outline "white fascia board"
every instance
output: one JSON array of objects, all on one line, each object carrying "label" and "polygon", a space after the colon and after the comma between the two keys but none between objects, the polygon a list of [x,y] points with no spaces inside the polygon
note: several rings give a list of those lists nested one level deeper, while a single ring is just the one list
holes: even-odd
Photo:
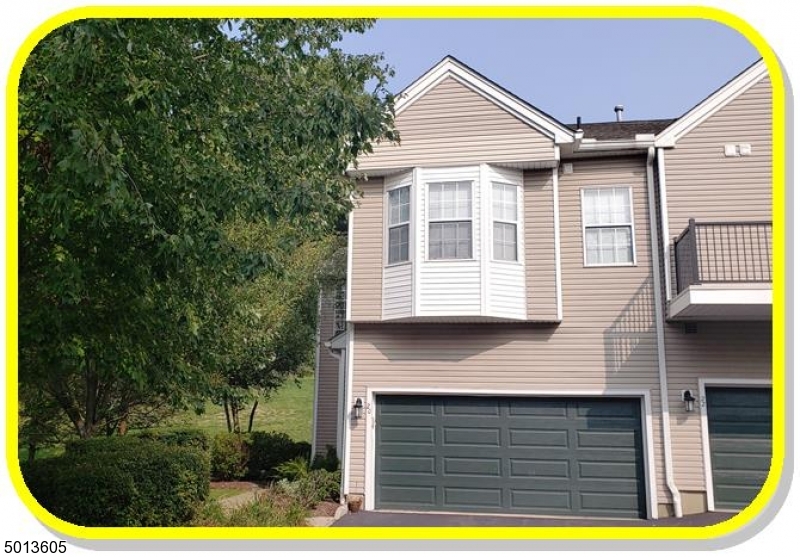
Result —
[{"label": "white fascia board", "polygon": [[532,127],[543,133],[558,143],[572,143],[574,139],[574,133],[553,119],[514,98],[497,86],[449,58],[447,57],[399,94],[395,107],[395,115],[398,116],[428,91],[448,77],[455,79]]},{"label": "white fascia board", "polygon": [[760,60],[736,78],[710,96],[661,132],[656,138],[655,147],[674,147],[677,141],[734,99],[768,75],[767,67],[764,61]]}]

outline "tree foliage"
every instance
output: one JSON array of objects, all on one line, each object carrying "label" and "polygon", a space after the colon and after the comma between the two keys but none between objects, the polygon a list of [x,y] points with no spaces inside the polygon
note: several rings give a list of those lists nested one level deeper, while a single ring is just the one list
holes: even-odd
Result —
[{"label": "tree foliage", "polygon": [[328,233],[349,209],[355,185],[344,172],[375,140],[393,140],[393,100],[385,86],[388,72],[379,55],[348,55],[333,46],[344,32],[364,32],[372,23],[366,20],[242,20],[235,23],[209,19],[91,20],[76,21],[54,31],[34,48],[21,75],[19,89],[19,284],[20,382],[39,387],[64,411],[82,438],[126,419],[132,408],[155,401],[171,402],[208,387],[221,357],[208,347],[231,353],[242,332],[225,303],[238,295],[247,297],[278,284],[261,276],[279,276],[292,261],[241,235],[281,229],[273,238],[292,238],[296,245],[312,244]]}]

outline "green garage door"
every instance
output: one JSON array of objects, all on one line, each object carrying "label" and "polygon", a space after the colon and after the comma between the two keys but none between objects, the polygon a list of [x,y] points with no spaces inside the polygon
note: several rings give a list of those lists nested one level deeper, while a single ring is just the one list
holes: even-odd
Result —
[{"label": "green garage door", "polygon": [[719,510],[741,510],[755,498],[763,485],[770,467],[771,455],[771,388],[714,387],[706,389],[707,416],[715,508]]},{"label": "green garage door", "polygon": [[645,517],[646,507],[640,404],[639,399],[597,398],[543,398],[452,396],[392,396],[377,397],[376,458],[376,509],[389,509],[463,511],[520,514],[629,517]]}]

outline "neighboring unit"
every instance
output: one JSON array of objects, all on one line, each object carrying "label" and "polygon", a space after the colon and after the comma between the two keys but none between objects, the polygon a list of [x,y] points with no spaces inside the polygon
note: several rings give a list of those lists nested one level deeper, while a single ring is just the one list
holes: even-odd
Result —
[{"label": "neighboring unit", "polygon": [[349,220],[347,285],[321,297],[313,445],[317,454],[335,446],[343,465],[343,496],[362,499],[364,508],[594,517],[651,518],[716,510],[738,510],[750,503],[764,482],[771,458],[772,107],[770,82],[763,62],[758,62],[679,119],[564,125],[449,56],[404,90],[395,109],[401,144],[379,144],[352,169],[363,193]]}]

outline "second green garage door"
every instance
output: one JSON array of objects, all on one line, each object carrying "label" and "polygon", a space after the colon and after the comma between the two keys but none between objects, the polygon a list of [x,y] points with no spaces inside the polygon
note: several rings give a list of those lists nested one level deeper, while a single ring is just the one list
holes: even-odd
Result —
[{"label": "second green garage door", "polygon": [[516,514],[629,517],[646,517],[645,482],[640,400],[615,398],[555,398],[385,395],[377,397],[376,429],[375,506],[380,509],[459,511]]}]

